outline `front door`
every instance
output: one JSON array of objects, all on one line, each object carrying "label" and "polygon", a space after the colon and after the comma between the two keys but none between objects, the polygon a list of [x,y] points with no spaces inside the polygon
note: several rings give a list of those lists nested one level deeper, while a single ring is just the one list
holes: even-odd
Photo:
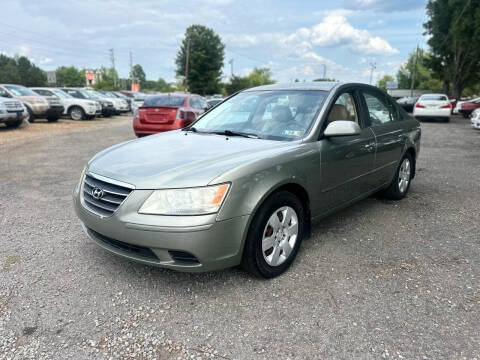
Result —
[{"label": "front door", "polygon": [[374,133],[366,124],[360,105],[360,95],[355,91],[341,93],[330,108],[327,123],[340,120],[347,120],[356,122],[362,129],[360,135],[323,138],[319,141],[321,161],[321,186],[323,210],[329,211],[357,198],[368,192],[372,187],[372,172],[374,163],[376,143]]}]

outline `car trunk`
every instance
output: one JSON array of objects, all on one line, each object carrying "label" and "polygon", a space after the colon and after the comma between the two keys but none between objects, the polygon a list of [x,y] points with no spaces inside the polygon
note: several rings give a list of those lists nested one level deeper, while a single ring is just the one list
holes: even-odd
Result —
[{"label": "car trunk", "polygon": [[179,107],[167,106],[157,107],[159,106],[145,107],[146,106],[139,108],[139,115],[141,123],[152,124],[170,124],[174,122],[176,118]]},{"label": "car trunk", "polygon": [[441,108],[445,106],[451,106],[448,100],[422,100],[418,102],[426,108]]}]

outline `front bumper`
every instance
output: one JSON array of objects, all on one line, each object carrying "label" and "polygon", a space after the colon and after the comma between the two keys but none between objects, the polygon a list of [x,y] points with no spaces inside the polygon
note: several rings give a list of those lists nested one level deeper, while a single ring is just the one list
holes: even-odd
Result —
[{"label": "front bumper", "polygon": [[476,129],[480,129],[480,117],[476,118],[471,118],[471,123],[472,127]]},{"label": "front bumper", "polygon": [[113,106],[103,106],[101,110],[101,115],[106,116],[110,116],[115,115],[116,110],[115,109]]},{"label": "front bumper", "polygon": [[[75,210],[82,223],[83,228],[88,237],[98,245],[111,252],[131,260],[143,263],[181,271],[196,272],[201,272],[221,269],[237,265],[241,262],[242,250],[249,216],[241,216],[222,221],[215,220],[217,214],[197,216],[166,216],[138,214],[138,209],[153,190],[134,190],[113,214],[107,217],[102,217],[85,208],[81,194],[81,187],[77,186],[74,192],[74,204]],[[191,255],[191,259],[185,261],[181,258],[183,254]]]},{"label": "front bumper", "polygon": [[41,115],[36,115],[39,117],[60,117],[64,112],[65,108],[62,106],[50,106],[45,113]]},{"label": "front bumper", "polygon": [[4,111],[0,112],[0,123],[11,121],[23,120],[28,117],[28,112],[21,110],[17,111]]}]

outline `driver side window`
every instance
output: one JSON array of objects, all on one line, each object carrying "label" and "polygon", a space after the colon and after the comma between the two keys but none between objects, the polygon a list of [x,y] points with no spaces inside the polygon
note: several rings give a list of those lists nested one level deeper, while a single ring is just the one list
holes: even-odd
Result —
[{"label": "driver side window", "polygon": [[358,117],[354,99],[352,93],[344,93],[339,96],[330,110],[328,118],[328,124],[334,121],[343,120],[352,121],[358,124]]}]

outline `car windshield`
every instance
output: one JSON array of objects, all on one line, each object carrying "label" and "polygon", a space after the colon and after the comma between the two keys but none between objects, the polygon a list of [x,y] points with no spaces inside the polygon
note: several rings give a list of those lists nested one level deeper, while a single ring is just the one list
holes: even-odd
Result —
[{"label": "car windshield", "polygon": [[444,101],[448,100],[446,96],[442,95],[424,95],[426,96],[422,96],[421,99],[423,101]]},{"label": "car windshield", "polygon": [[185,100],[185,98],[184,97],[174,96],[149,96],[145,101],[143,105],[144,106],[159,106],[174,107],[178,107],[182,106]]},{"label": "car windshield", "polygon": [[100,93],[100,94],[107,98],[116,98],[116,96],[115,96],[110,93],[107,92],[104,92]]},{"label": "car windshield", "polygon": [[16,96],[38,96],[38,94],[37,94],[31,90],[25,87],[19,86],[5,85],[5,89],[6,88],[12,93]]},{"label": "car windshield", "polygon": [[72,98],[72,96],[68,94],[61,90],[57,89],[53,90],[52,90],[58,97],[63,98]]},{"label": "car windshield", "polygon": [[134,98],[138,100],[145,100],[147,96],[146,94],[140,93],[133,93]]},{"label": "car windshield", "polygon": [[290,91],[249,91],[241,93],[220,104],[204,115],[193,126],[198,132],[221,133],[236,133],[249,134],[259,138],[265,139],[287,141],[296,140],[302,138],[310,128],[328,93],[324,91],[307,91],[294,90]]},{"label": "car windshield", "polygon": [[106,99],[104,98],[106,97],[101,94],[94,91],[88,90],[86,91],[82,91],[87,94],[86,95],[88,98],[96,100],[101,99]]}]

